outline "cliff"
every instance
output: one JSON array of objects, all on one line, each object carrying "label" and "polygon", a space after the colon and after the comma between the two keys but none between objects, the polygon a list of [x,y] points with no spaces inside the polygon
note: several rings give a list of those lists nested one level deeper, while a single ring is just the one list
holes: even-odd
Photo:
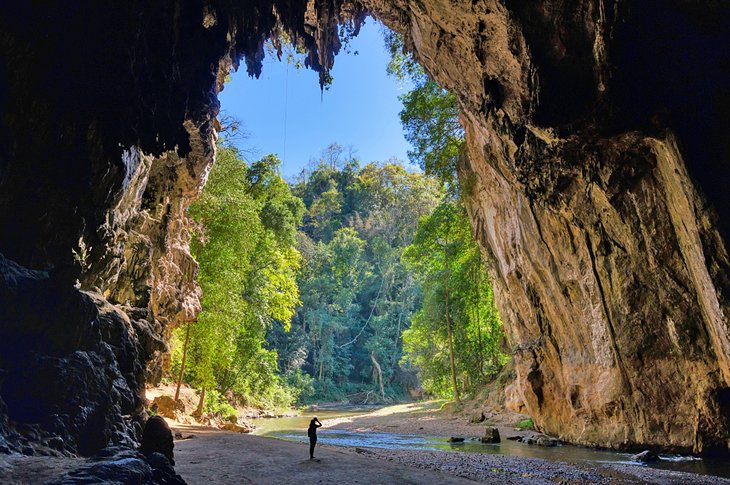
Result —
[{"label": "cliff", "polygon": [[468,148],[460,167],[460,179],[469,187],[468,206],[477,238],[490,262],[498,304],[514,353],[517,375],[513,404],[524,407],[540,429],[572,442],[619,448],[646,446],[697,452],[728,448],[730,407],[728,254],[726,244],[729,204],[724,188],[730,173],[730,151],[722,129],[729,105],[723,86],[730,80],[727,51],[730,10],[715,3],[700,12],[688,2],[551,2],[491,1],[457,4],[435,0],[427,2],[370,2],[372,11],[410,38],[410,47],[432,76],[460,98]]}]

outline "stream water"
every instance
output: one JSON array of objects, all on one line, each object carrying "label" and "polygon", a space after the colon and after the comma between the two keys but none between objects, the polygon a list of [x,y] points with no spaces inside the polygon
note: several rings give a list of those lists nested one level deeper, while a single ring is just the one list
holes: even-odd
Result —
[{"label": "stream water", "polygon": [[[389,449],[432,450],[450,452],[468,452],[538,458],[573,463],[618,463],[703,474],[730,478],[730,463],[724,458],[707,457],[703,458],[679,455],[660,455],[660,461],[644,465],[631,460],[631,454],[566,445],[555,447],[541,447],[505,440],[497,444],[483,444],[475,440],[468,439],[462,443],[449,443],[447,437],[402,434],[382,432],[364,432],[330,429],[320,429],[318,433],[318,443],[322,443],[339,446]],[[302,416],[253,420],[256,427],[254,434],[286,440],[308,442],[307,429],[309,421],[315,413],[307,413]],[[358,416],[371,412],[377,408],[344,407],[334,410],[317,410],[316,414],[320,420]]]}]

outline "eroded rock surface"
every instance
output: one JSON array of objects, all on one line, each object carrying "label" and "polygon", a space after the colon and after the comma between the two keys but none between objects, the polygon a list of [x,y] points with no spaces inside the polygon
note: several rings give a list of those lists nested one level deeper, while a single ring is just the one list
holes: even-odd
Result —
[{"label": "eroded rock surface", "polygon": [[10,449],[30,454],[37,452],[48,454],[56,452],[89,455],[110,444],[134,446],[141,427],[143,408],[144,365],[154,352],[164,349],[165,343],[151,331],[146,320],[134,320],[96,293],[78,290],[54,273],[23,268],[0,255],[0,351],[0,366],[4,371],[2,383],[3,431]]},{"label": "eroded rock surface", "polygon": [[102,450],[94,457],[88,460],[87,464],[65,475],[61,478],[52,482],[52,485],[76,485],[96,483],[110,484],[171,485],[185,485],[185,482],[180,475],[176,474],[168,459],[162,453],[145,453],[137,452],[121,447],[111,447]]},{"label": "eroded rock surface", "polygon": [[404,32],[418,58],[437,80],[459,96],[469,151],[459,170],[476,236],[491,264],[498,304],[515,354],[517,379],[513,392],[541,430],[573,442],[613,447],[655,444],[670,449],[696,452],[728,448],[730,407],[729,264],[726,242],[730,206],[725,188],[730,176],[730,151],[724,129],[729,108],[724,88],[730,82],[729,57],[730,8],[714,2],[701,12],[682,1],[605,3],[600,1],[564,2],[489,1],[454,4],[446,1],[366,1],[394,29]]}]

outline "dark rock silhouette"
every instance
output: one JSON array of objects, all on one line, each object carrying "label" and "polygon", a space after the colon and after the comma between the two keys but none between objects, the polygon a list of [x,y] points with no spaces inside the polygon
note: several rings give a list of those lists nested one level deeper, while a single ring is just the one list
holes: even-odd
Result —
[{"label": "dark rock silhouette", "polygon": [[631,460],[641,463],[648,463],[658,461],[660,460],[659,456],[648,450],[645,450],[631,457]]},{"label": "dark rock silhouette", "polygon": [[500,434],[498,429],[494,427],[487,427],[485,430],[485,434],[479,439],[483,443],[497,443],[501,442]]},{"label": "dark rock silhouette", "polygon": [[126,314],[108,303],[98,294],[78,290],[70,283],[64,284],[55,280],[48,272],[28,270],[0,255],[0,343],[0,366],[4,371],[0,425],[9,448],[18,450],[22,435],[41,445],[63,452],[91,455],[110,444],[134,446],[141,430],[144,362],[150,357],[150,349],[162,350],[165,343],[145,330],[146,322],[130,320]]},{"label": "dark rock silhouette", "polygon": [[146,455],[148,454],[157,453],[164,455],[169,461],[171,465],[175,464],[173,451],[174,447],[173,436],[172,432],[166,421],[161,416],[153,416],[148,419],[143,430],[140,448],[140,452]]},{"label": "dark rock silhouette", "polygon": [[145,454],[124,448],[104,448],[98,455],[89,460],[87,464],[55,481],[50,485],[77,485],[95,483],[151,485],[183,485],[187,483],[175,472],[167,458],[161,453],[149,453]]}]

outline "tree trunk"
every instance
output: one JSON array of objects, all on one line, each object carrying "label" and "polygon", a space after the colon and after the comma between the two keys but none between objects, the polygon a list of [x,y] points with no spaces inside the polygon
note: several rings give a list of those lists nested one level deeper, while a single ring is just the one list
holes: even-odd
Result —
[{"label": "tree trunk", "polygon": [[383,400],[385,399],[384,392],[384,386],[383,382],[381,366],[376,360],[374,352],[370,352],[370,357],[373,363],[374,367],[376,371],[380,389],[381,396]]},{"label": "tree trunk", "polygon": [[455,400],[460,401],[456,375],[453,340],[452,324],[449,311],[449,293],[448,284],[447,284],[444,291],[445,303],[445,313],[447,325],[448,339],[450,360],[451,374]]},{"label": "tree trunk", "polygon": [[205,399],[205,395],[206,391],[204,386],[201,390],[200,398],[199,401],[198,406],[194,414],[194,416],[199,417],[201,417],[203,413],[204,403]]},{"label": "tree trunk", "polygon": [[190,320],[187,324],[185,342],[184,342],[180,373],[179,373],[174,400],[178,402],[182,382],[183,380],[186,363],[186,359],[188,347],[190,336],[190,331],[192,323]]},{"label": "tree trunk", "polygon": [[481,275],[479,267],[475,267],[475,307],[478,342],[478,358],[479,374],[481,379],[484,380],[484,357],[480,312],[480,300],[481,302],[480,293],[480,277]]}]

